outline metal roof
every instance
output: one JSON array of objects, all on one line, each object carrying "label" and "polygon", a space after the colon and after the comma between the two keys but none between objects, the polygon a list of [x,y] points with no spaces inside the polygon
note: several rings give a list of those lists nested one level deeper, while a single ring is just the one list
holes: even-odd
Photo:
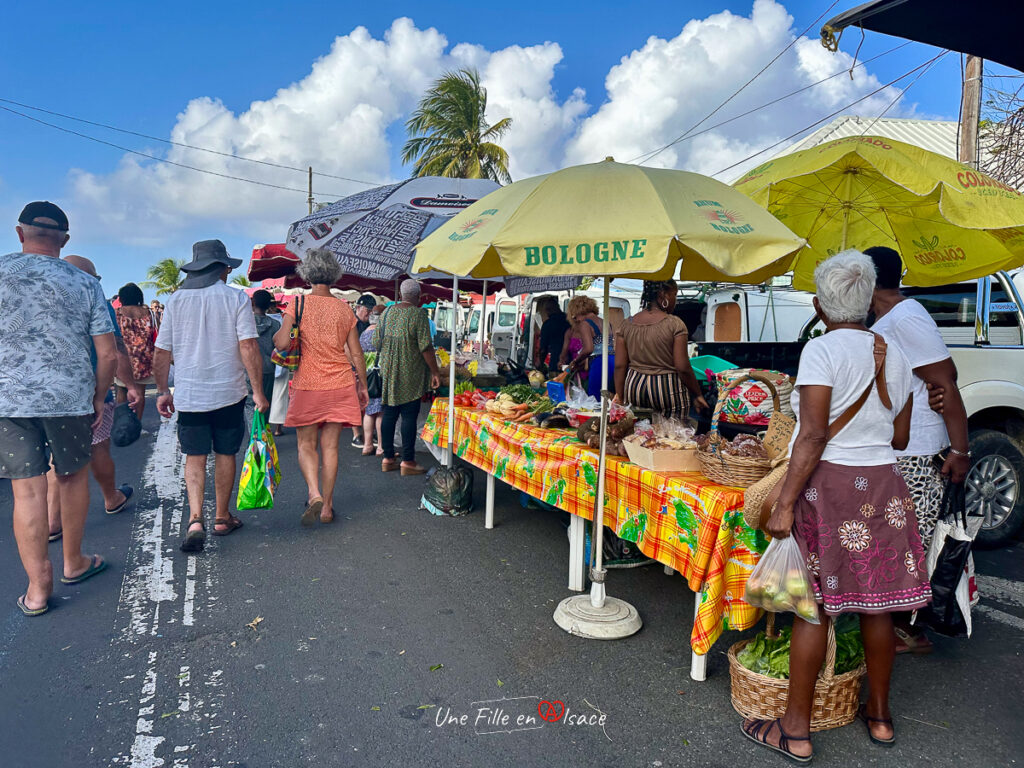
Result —
[{"label": "metal roof", "polygon": [[816,146],[835,139],[864,135],[879,136],[919,147],[953,159],[957,157],[958,123],[954,121],[940,121],[915,119],[842,116],[778,153],[776,157],[789,154]]}]

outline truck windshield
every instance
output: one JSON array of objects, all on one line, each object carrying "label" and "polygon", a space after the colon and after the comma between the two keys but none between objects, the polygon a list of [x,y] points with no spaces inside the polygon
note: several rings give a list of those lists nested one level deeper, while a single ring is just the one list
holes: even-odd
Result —
[{"label": "truck windshield", "polygon": [[[940,328],[974,327],[977,295],[975,284],[963,284],[930,288],[906,288],[905,293],[915,299],[924,306]],[[993,283],[991,297],[992,310],[990,326],[996,328],[1017,328],[1017,321],[1013,302],[1003,289]]]}]

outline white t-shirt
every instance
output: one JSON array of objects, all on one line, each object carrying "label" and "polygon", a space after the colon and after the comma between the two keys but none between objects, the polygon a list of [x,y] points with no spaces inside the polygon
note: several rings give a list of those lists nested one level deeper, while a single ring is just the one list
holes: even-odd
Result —
[{"label": "white t-shirt", "polygon": [[[950,358],[950,354],[934,320],[920,303],[912,299],[906,299],[896,304],[886,315],[876,321],[872,329],[883,336],[889,344],[898,346],[913,369]],[[912,381],[914,398],[910,439],[906,450],[897,453],[898,456],[933,456],[950,445],[943,417],[929,408],[926,383],[914,374]]]},{"label": "white t-shirt", "polygon": [[[837,329],[809,341],[802,352],[791,402],[798,419],[793,441],[799,432],[800,390],[806,384],[832,387],[829,423],[835,422],[860,396],[874,377],[873,334],[851,329]],[[898,347],[890,345],[886,352],[885,377],[892,408],[885,408],[875,387],[857,414],[825,448],[821,460],[848,466],[870,466],[894,463],[897,456],[891,446],[894,419],[903,408],[911,391],[912,372],[909,364]]]},{"label": "white t-shirt", "polygon": [[175,408],[187,412],[209,412],[238,402],[247,395],[246,375],[239,347],[239,341],[258,338],[249,296],[219,281],[210,286],[198,289],[179,289],[167,300],[155,346],[172,353],[175,367]]}]

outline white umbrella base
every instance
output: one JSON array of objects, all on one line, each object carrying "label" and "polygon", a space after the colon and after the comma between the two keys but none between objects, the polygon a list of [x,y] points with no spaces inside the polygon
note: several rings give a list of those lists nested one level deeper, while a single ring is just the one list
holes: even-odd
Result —
[{"label": "white umbrella base", "polygon": [[642,626],[642,621],[636,609],[630,604],[622,600],[612,597],[605,598],[603,607],[599,608],[594,607],[589,594],[567,597],[557,606],[553,617],[556,624],[568,633],[589,639],[610,640],[625,638],[635,634]]}]

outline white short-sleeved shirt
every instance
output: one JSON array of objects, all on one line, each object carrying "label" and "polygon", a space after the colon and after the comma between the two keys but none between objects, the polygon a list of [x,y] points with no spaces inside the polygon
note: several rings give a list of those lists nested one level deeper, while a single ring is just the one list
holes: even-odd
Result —
[{"label": "white short-sleeved shirt", "polygon": [[174,362],[175,404],[176,410],[188,412],[208,412],[236,403],[247,395],[246,374],[239,347],[239,341],[258,338],[249,296],[219,281],[210,286],[198,289],[179,289],[167,300],[155,347],[171,352]]},{"label": "white short-sleeved shirt", "polygon": [[[945,360],[951,357],[934,320],[920,303],[912,299],[905,299],[897,304],[886,314],[875,322],[872,329],[882,335],[889,344],[898,346],[913,369]],[[933,456],[950,445],[943,417],[929,408],[926,382],[914,374],[912,381],[914,397],[910,441],[904,451],[898,452],[897,456]]]},{"label": "white short-sleeved shirt", "polygon": [[[874,334],[850,329],[837,329],[809,341],[803,349],[791,401],[798,420],[793,441],[799,432],[800,389],[808,384],[832,387],[829,423],[835,422],[860,396],[874,377]],[[891,444],[893,436],[893,421],[905,405],[912,388],[912,370],[898,346],[888,345],[885,369],[887,390],[892,404],[891,408],[884,407],[875,386],[865,403],[853,418],[825,448],[821,460],[848,466],[871,466],[894,463],[897,458]]]}]

